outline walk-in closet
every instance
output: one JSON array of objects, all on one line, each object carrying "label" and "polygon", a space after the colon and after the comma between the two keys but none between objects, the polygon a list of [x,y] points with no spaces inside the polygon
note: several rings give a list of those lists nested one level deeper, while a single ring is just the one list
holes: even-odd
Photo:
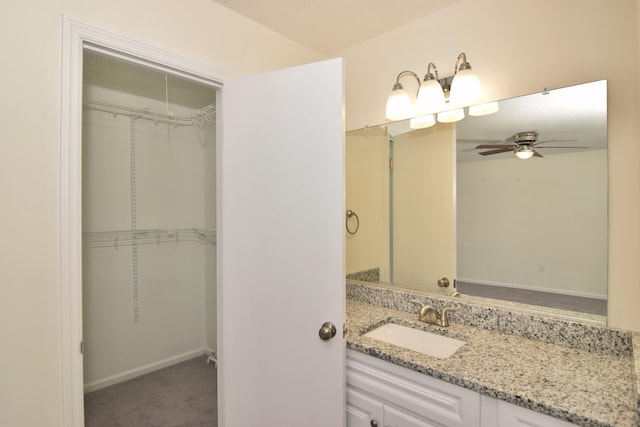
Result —
[{"label": "walk-in closet", "polygon": [[83,63],[82,177],[82,252],[83,356],[85,393],[90,393],[195,358],[199,369],[215,369],[216,331],[216,87],[86,50]]}]

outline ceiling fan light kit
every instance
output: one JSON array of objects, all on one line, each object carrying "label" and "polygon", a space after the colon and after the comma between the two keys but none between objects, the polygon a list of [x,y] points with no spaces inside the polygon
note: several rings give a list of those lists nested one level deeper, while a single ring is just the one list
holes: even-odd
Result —
[{"label": "ceiling fan light kit", "polygon": [[[436,120],[432,120],[434,114],[436,114],[437,122],[452,123],[460,120],[465,117],[464,107],[469,107],[469,115],[474,116],[488,115],[499,111],[499,106],[497,102],[493,102],[478,104],[482,99],[482,92],[478,76],[473,72],[464,52],[458,55],[453,76],[440,79],[436,65],[430,61],[427,70],[422,83],[415,72],[409,71],[403,71],[398,74],[391,93],[388,98],[386,108],[386,118],[390,120],[403,120],[411,118],[410,127],[415,129],[428,127],[435,124]],[[406,76],[413,76],[418,83],[415,108],[409,95],[404,89],[399,80]]]},{"label": "ceiling fan light kit", "polygon": [[524,160],[533,157],[533,156],[535,152],[530,146],[524,145],[523,145],[514,150],[516,157],[517,157]]}]

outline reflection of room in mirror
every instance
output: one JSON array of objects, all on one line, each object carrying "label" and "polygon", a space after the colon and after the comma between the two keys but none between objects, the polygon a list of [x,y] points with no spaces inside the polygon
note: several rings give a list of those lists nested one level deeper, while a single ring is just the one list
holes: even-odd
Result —
[{"label": "reflection of room in mirror", "polygon": [[[347,273],[378,269],[380,281],[404,288],[441,292],[433,279],[421,285],[415,272],[426,270],[435,258],[419,243],[405,248],[401,244],[402,236],[432,235],[427,228],[443,230],[445,222],[423,215],[421,205],[447,207],[438,194],[449,192],[454,224],[449,243],[441,239],[437,244],[443,252],[450,244],[455,253],[454,272],[440,275],[458,279],[461,292],[490,298],[597,315],[606,315],[608,242],[607,191],[607,81],[599,81],[500,101],[500,111],[490,116],[470,117],[455,124],[453,135],[456,153],[449,177],[454,177],[451,190],[448,178],[441,173],[425,178],[434,167],[430,161],[447,165],[448,160],[436,157],[421,161],[419,155],[424,147],[435,143],[432,135],[442,132],[443,123],[426,130],[411,130],[408,121],[389,123],[347,133],[347,204],[358,212],[362,221],[361,236],[347,236]],[[512,150],[502,150],[494,155],[480,155],[477,146],[484,144],[512,145],[514,134],[535,130],[538,155],[526,160],[518,159]],[[404,140],[415,141],[422,138],[405,159],[400,149]],[[409,275],[404,277],[400,266],[412,264]],[[475,291],[468,288],[472,282],[476,284]]]}]

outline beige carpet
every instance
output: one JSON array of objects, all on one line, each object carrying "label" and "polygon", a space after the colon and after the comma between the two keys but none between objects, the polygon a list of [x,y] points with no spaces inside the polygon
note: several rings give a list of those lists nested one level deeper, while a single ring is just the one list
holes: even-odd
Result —
[{"label": "beige carpet", "polygon": [[152,373],[147,374],[128,381],[89,393],[85,395],[85,427],[217,427],[217,384],[216,369],[213,364],[206,364],[206,356],[201,356]]}]

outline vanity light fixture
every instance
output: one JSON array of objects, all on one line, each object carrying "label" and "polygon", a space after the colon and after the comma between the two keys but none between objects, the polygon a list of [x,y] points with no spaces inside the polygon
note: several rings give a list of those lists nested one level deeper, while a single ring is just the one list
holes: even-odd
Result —
[{"label": "vanity light fixture", "polygon": [[[410,128],[423,128],[431,126],[438,122],[452,123],[460,120],[465,117],[464,107],[468,107],[468,113],[472,116],[488,115],[498,111],[499,107],[497,102],[478,104],[482,97],[482,93],[479,81],[466,58],[465,52],[458,54],[453,76],[440,79],[436,65],[432,63],[428,64],[427,71],[421,84],[416,74],[410,71],[404,71],[398,74],[395,85],[387,101],[386,117],[390,120],[403,120],[411,117]],[[408,75],[413,76],[418,82],[419,86],[414,109],[410,97],[399,82],[401,78]]]},{"label": "vanity light fixture", "polygon": [[492,114],[499,111],[499,107],[498,102],[492,102],[473,105],[468,108],[468,112],[470,116],[480,116]]},{"label": "vanity light fixture", "polygon": [[443,88],[439,81],[437,68],[433,62],[428,64],[427,72],[419,88],[416,103],[416,112],[419,114],[432,114],[446,108],[446,101]]},{"label": "vanity light fixture", "polygon": [[433,114],[427,114],[429,115],[420,116],[410,119],[410,129],[416,129],[427,128],[432,126],[436,124],[436,120]]},{"label": "vanity light fixture", "polygon": [[400,81],[401,78],[407,76],[414,76],[420,86],[420,81],[417,75],[411,71],[402,71],[397,77],[391,93],[388,98],[386,109],[386,117],[391,120],[403,120],[408,118],[414,116],[414,110],[411,99],[408,94],[404,89]]},{"label": "vanity light fixture", "polygon": [[464,52],[459,54],[456,63],[453,80],[451,84],[450,103],[455,106],[464,106],[471,105],[478,102],[482,99],[482,93],[479,80],[475,73],[472,71],[470,63],[466,60],[466,55]]},{"label": "vanity light fixture", "polygon": [[464,110],[460,108],[458,109],[450,110],[439,113],[438,112],[437,119],[438,122],[447,123],[452,123],[461,120],[465,117]]}]

